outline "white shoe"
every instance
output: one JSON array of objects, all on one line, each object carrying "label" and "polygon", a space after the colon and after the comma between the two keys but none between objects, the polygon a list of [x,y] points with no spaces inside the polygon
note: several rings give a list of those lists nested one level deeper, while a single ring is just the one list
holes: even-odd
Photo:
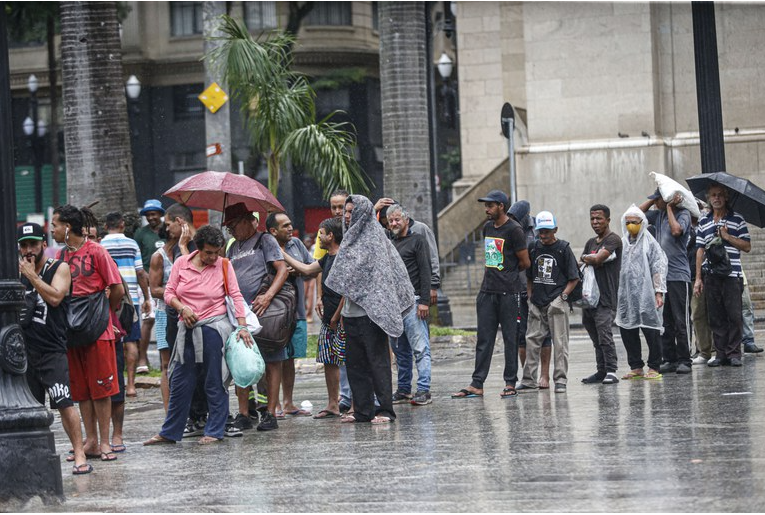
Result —
[{"label": "white shoe", "polygon": [[695,365],[701,365],[706,364],[709,360],[700,355],[698,356],[692,360],[692,364]]},{"label": "white shoe", "polygon": [[709,363],[710,363],[715,360],[715,356],[713,356],[706,362]]}]

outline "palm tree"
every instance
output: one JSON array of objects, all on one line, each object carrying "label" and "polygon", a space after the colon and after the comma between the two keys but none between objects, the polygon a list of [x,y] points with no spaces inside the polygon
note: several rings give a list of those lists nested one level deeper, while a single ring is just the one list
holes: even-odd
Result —
[{"label": "palm tree", "polygon": [[269,190],[276,195],[283,161],[286,157],[307,172],[321,187],[326,196],[338,188],[359,193],[368,193],[369,180],[351,152],[357,143],[349,123],[330,121],[337,111],[317,122],[315,118],[315,93],[305,76],[291,70],[294,36],[278,31],[263,40],[253,38],[244,24],[228,16],[222,16],[219,30],[225,35],[220,38],[222,44],[205,55],[231,89],[231,96],[240,100],[253,147],[266,157],[269,173]]},{"label": "palm tree", "polygon": [[65,142],[67,161],[67,202],[79,206],[97,199],[96,214],[101,215],[107,210],[130,211],[135,209],[136,201],[125,96],[122,77],[121,47],[118,29],[117,7],[115,2],[61,2],[61,38]]}]

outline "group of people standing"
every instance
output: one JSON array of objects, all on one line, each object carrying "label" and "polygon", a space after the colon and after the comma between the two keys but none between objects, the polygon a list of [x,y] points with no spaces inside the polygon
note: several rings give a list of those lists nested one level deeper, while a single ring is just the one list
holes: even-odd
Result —
[{"label": "group of people standing", "polygon": [[[578,260],[567,242],[557,238],[558,223],[552,213],[544,210],[532,219],[527,200],[509,205],[507,195],[496,189],[478,201],[484,203],[487,221],[483,229],[485,252],[485,273],[476,302],[478,334],[472,384],[451,395],[455,398],[481,397],[489,369],[497,330],[501,326],[505,349],[504,386],[502,398],[549,387],[549,357],[554,350],[553,383],[555,393],[565,393],[567,386],[570,297],[581,280],[581,271],[590,266],[600,295],[596,305],[583,305],[582,322],[594,345],[596,372],[581,381],[586,384],[615,384],[620,381],[612,325],[617,324],[630,368],[620,379],[660,379],[667,373],[690,374],[692,365],[705,364],[710,367],[742,365],[742,352],[755,353],[763,352],[754,342],[753,313],[744,304],[751,303],[741,267],[741,253],[752,249],[745,220],[729,207],[730,192],[721,184],[707,188],[708,211],[697,219],[680,206],[682,195],[678,194],[666,202],[658,189],[639,205],[633,205],[621,216],[621,236],[610,229],[611,210],[604,204],[590,207],[590,224],[596,235],[587,242]],[[648,347],[647,362],[642,359],[641,331]],[[518,359],[524,372],[518,382]],[[694,356],[692,334],[696,333],[696,351]]]},{"label": "group of people standing", "polygon": [[[379,424],[395,421],[394,404],[429,405],[432,401],[428,317],[440,284],[438,252],[432,231],[392,198],[382,198],[374,205],[368,198],[338,190],[330,196],[331,217],[320,224],[313,256],[294,232],[287,213],[270,213],[261,232],[259,216],[241,203],[226,207],[223,222],[229,237],[214,226],[194,227],[191,210],[178,203],[165,210],[158,200],[148,200],[141,211],[148,223],[130,238],[125,235],[125,218],[119,213],[107,214],[100,238],[97,221],[89,208],[58,207],[51,222],[53,238],[64,247],[50,258],[42,227],[31,222],[18,227],[19,271],[30,300],[22,320],[27,343],[30,389],[42,403],[47,392],[72,443],[73,474],[91,473],[90,457],[112,462],[125,448],[122,438],[125,395],[135,395],[135,372],[142,364],[142,319],[154,320],[166,417],[160,431],[143,445],[174,443],[198,435],[200,444],[214,443],[256,427],[261,431],[276,430],[279,420],[291,415]],[[659,379],[667,373],[688,374],[694,364],[741,366],[742,342],[745,352],[763,352],[754,343],[751,316],[741,315],[749,296],[744,286],[740,254],[752,248],[745,221],[728,206],[729,191],[713,185],[707,193],[710,210],[697,220],[681,207],[679,195],[666,202],[657,190],[638,206],[633,205],[621,216],[621,237],[610,229],[611,210],[601,203],[590,207],[590,224],[594,232],[578,259],[568,242],[559,238],[557,217],[545,210],[532,217],[527,200],[510,206],[506,195],[496,189],[478,200],[485,204],[485,272],[476,303],[478,333],[472,382],[452,398],[480,397],[488,375],[497,331],[501,327],[505,350],[503,398],[552,386],[557,394],[567,392],[570,307],[585,268],[591,267],[600,294],[597,304],[583,307],[582,322],[594,345],[596,371],[581,382],[611,384],[620,382],[612,326],[615,321],[626,350],[629,369],[620,379]],[[316,360],[324,365],[327,405],[315,414],[294,405],[295,359],[307,356],[305,281],[316,277],[316,312],[321,319]],[[245,306],[261,317],[286,284],[297,290],[296,322],[288,344],[282,348],[262,347],[248,330]],[[111,319],[104,332],[88,346],[68,347],[67,317],[72,299],[95,295],[106,297]],[[236,404],[229,407],[230,377],[222,349],[231,335],[249,347],[259,345],[266,372],[257,386],[236,389]],[[131,323],[116,315],[125,301],[136,311]],[[394,392],[390,357],[395,356],[398,375]],[[233,302],[235,322],[227,315],[227,297]],[[647,362],[642,358],[641,331],[648,347]],[[74,402],[79,403],[85,434],[84,440]],[[693,356],[691,338],[695,330],[698,351]],[[548,368],[554,355],[552,385]],[[419,376],[412,392],[414,368]]]}]

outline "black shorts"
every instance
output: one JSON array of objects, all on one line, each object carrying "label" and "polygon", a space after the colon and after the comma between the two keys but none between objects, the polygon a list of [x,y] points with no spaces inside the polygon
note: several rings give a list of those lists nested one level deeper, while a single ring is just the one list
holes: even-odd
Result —
[{"label": "black shorts", "polygon": [[46,390],[49,396],[51,409],[62,409],[74,406],[70,389],[69,368],[67,355],[63,353],[42,353],[27,348],[28,364],[26,375],[30,391],[38,402],[44,405]]}]

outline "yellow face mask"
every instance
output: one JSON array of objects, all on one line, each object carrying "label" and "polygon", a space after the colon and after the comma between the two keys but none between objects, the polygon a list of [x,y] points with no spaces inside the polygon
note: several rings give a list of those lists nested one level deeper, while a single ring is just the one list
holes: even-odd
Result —
[{"label": "yellow face mask", "polygon": [[626,225],[627,230],[632,236],[636,236],[640,233],[641,224],[633,223],[628,222]]}]

